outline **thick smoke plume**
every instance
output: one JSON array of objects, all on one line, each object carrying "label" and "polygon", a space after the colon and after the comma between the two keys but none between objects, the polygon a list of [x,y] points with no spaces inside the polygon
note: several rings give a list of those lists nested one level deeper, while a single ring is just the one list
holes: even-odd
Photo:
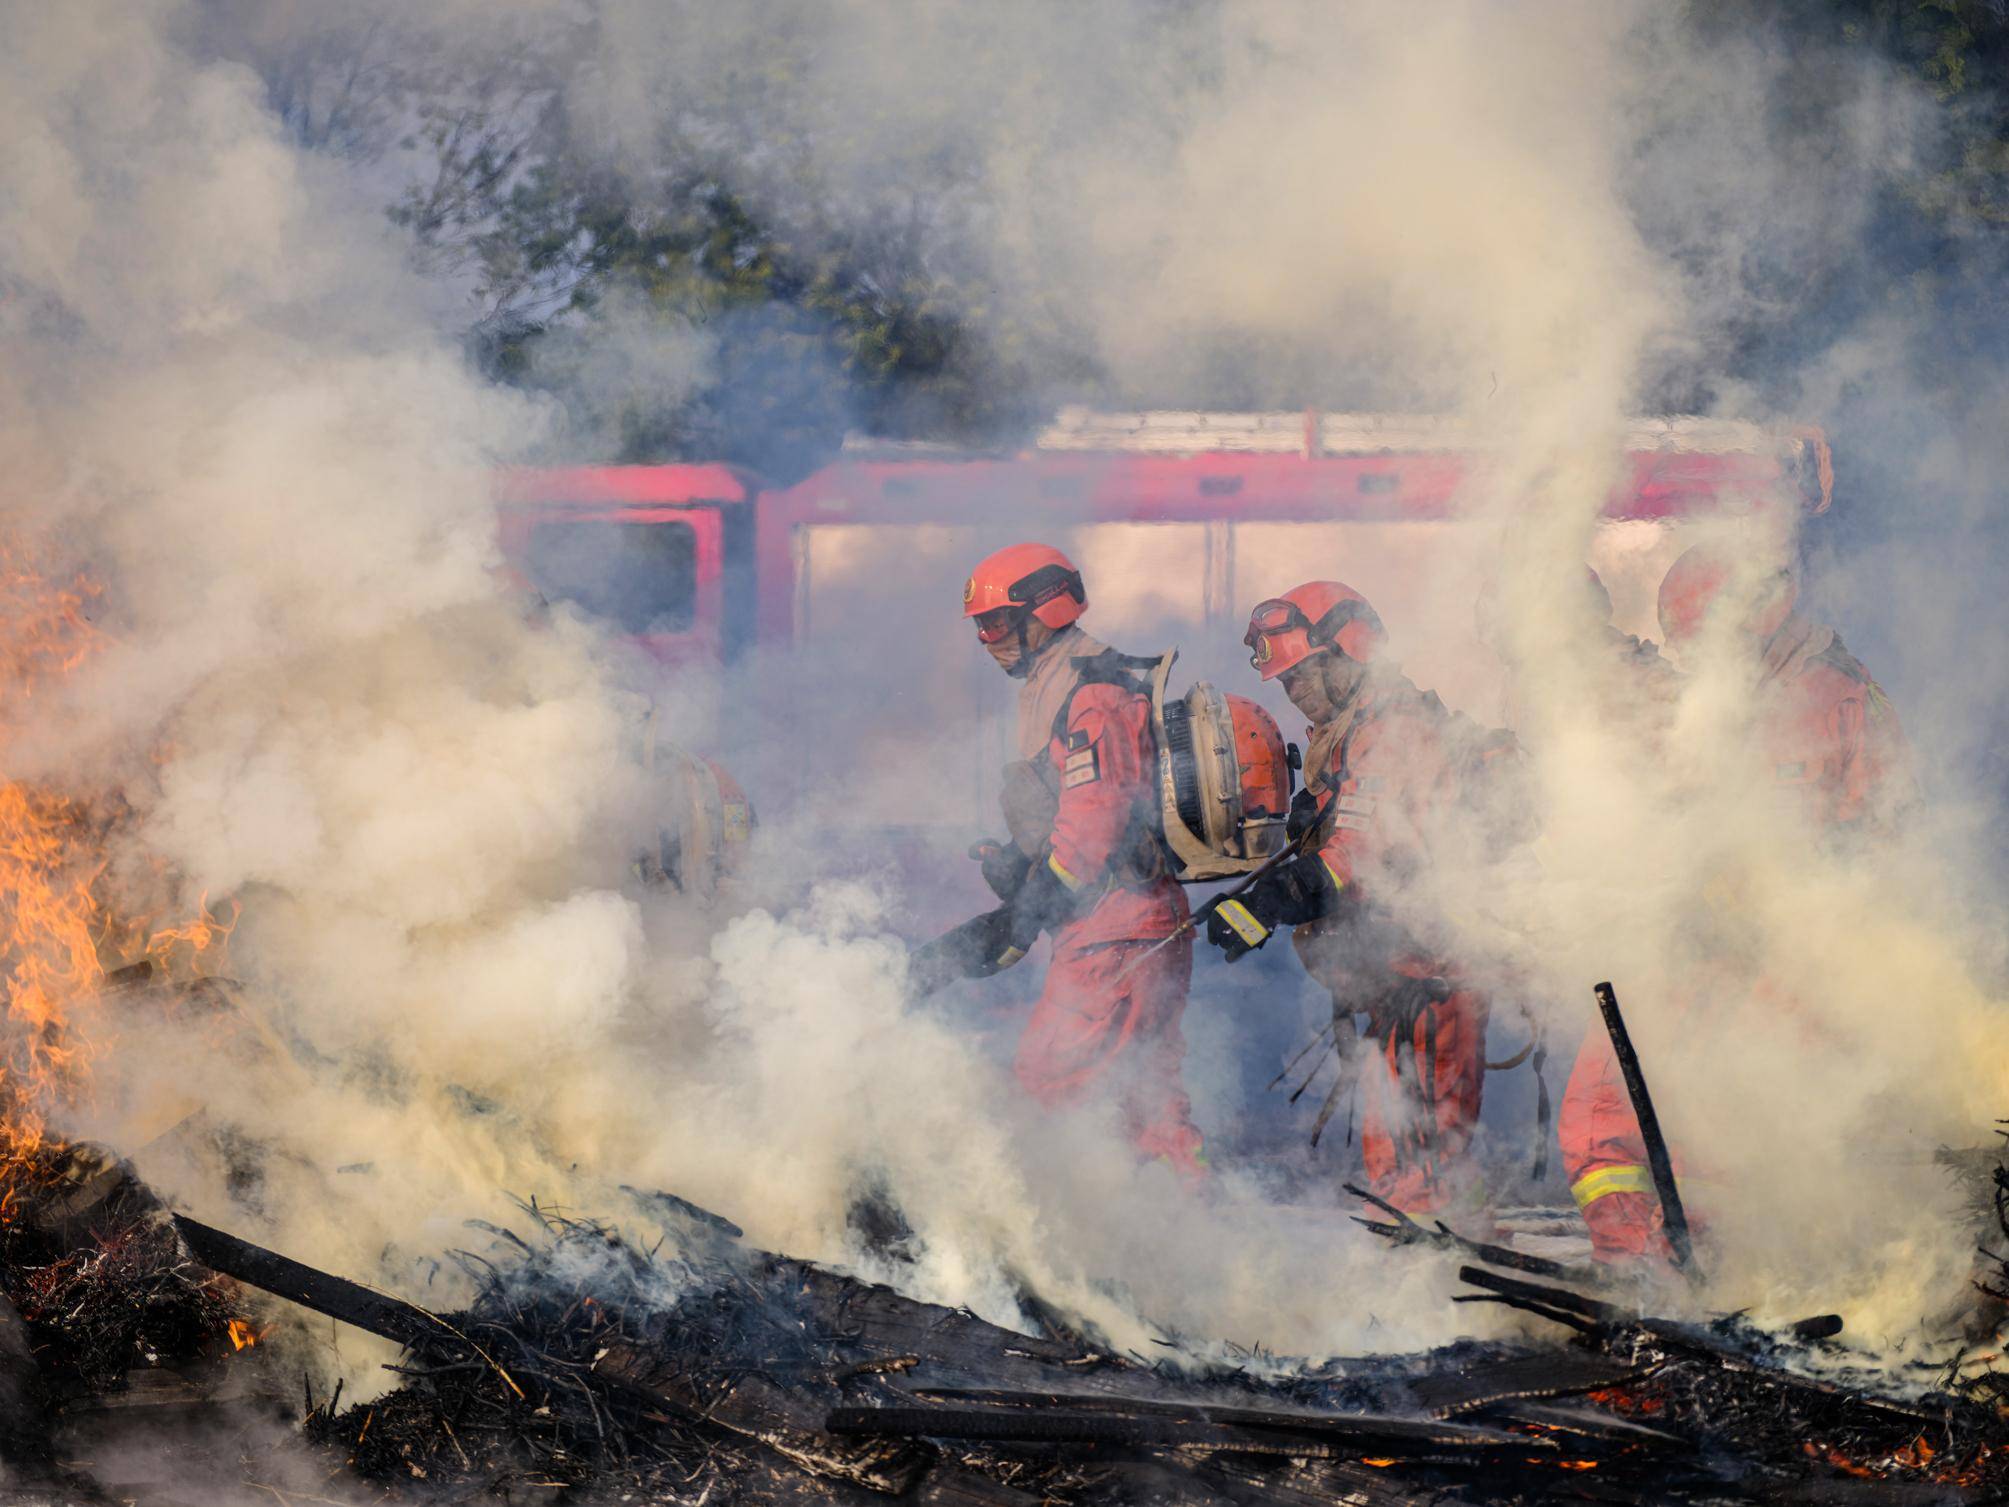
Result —
[{"label": "thick smoke plume", "polygon": [[[476,378],[383,204],[406,162],[328,150],[397,125],[407,94],[304,148],[287,68],[417,26],[452,89],[495,58],[485,8],[161,4],[8,7],[0,107],[0,439],[13,523],[105,580],[110,645],[7,735],[8,772],[130,802],[128,867],[161,859],[187,889],[243,904],[232,951],[257,1049],[224,1050],[177,1027],[123,1018],[74,1129],[107,1137],[195,1210],[330,1267],[406,1286],[466,1217],[504,1218],[512,1192],[623,1212],[616,1184],[665,1187],[733,1216],[763,1245],[865,1262],[847,1214],[876,1189],[916,1231],[904,1286],[1009,1318],[1022,1282],[1134,1345],[1156,1324],[1303,1352],[1428,1343],[1482,1322],[1439,1301],[1447,1276],[1365,1247],[1333,1209],[1275,1205],[1261,1172],[1229,1172],[1201,1196],[1132,1161],[1109,1128],[1028,1117],[965,1019],[903,1002],[894,885],[827,881],[819,844],[867,783],[984,820],[952,760],[846,771],[860,709],[893,691],[843,642],[821,648],[851,679],[743,758],[754,769],[815,763],[829,798],[775,814],[737,908],[699,914],[639,887],[629,865],[656,823],[635,669],[565,607],[533,613],[499,572],[489,477],[559,420],[555,407]],[[1797,201],[1769,194],[1763,45],[1703,40],[1658,7],[1441,7],[1421,16],[1323,6],[1014,7],[604,4],[513,7],[526,46],[556,36],[555,87],[604,164],[645,190],[662,134],[756,142],[735,190],[785,221],[840,226],[924,202],[929,259],[983,290],[962,312],[1058,310],[1118,401],[1446,409],[1487,440],[1479,522],[1382,607],[1404,661],[1483,716],[1511,664],[1544,827],[1531,864],[1446,877],[1435,894],[1566,1044],[1586,1021],[1590,980],[1619,978],[1678,1138],[1719,1179],[1724,1295],[1784,1311],[1849,1301],[1895,1332],[1957,1290],[1965,1245],[1917,1161],[1938,1141],[1969,1142],[2006,1104],[1998,1008],[1968,971],[1962,895],[1929,806],[1904,846],[1837,858],[1760,798],[1741,755],[1750,700],[1736,664],[1698,665],[1663,746],[1648,753],[1596,709],[1599,669],[1574,605],[1631,414],[1677,387],[1740,418],[1781,419],[1766,396],[1705,379],[1757,293],[1740,270],[1746,241],[1806,232]],[[553,381],[673,383],[705,368],[704,332],[624,332],[618,299],[554,350]],[[953,616],[965,537],[934,541],[878,630],[943,655],[976,655]],[[1772,1014],[1691,999],[1703,957],[1724,949],[1795,1002]],[[1912,150],[1904,87],[1870,76],[1853,153],[1864,162]],[[702,746],[731,681],[666,697],[672,738]],[[1153,600],[1145,562],[1111,550],[1090,583],[1102,601]],[[1471,598],[1492,579],[1506,614],[1499,658],[1474,641]],[[1795,394],[1820,393],[1861,345],[1809,360]],[[1921,695],[1920,745],[1956,738],[1944,702]],[[1844,620],[1864,597],[1842,573],[1823,604]],[[1284,553],[1260,596],[1308,573]],[[1235,665],[1231,644],[1190,646],[1204,665]],[[997,520],[972,520],[968,544],[1004,542]]]}]

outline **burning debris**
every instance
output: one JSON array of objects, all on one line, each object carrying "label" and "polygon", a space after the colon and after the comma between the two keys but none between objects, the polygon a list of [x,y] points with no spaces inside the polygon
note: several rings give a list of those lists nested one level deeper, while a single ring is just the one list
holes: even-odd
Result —
[{"label": "burning debris", "polygon": [[[1707,1325],[1656,1319],[1604,1298],[1475,1265],[1459,1270],[1475,1301],[1505,1302],[1572,1330],[1564,1343],[1461,1344],[1425,1355],[1298,1363],[1252,1353],[1232,1363],[1118,1354],[1076,1334],[1025,1335],[803,1262],[744,1248],[716,1216],[670,1214],[666,1238],[644,1249],[608,1226],[529,1205],[533,1239],[488,1226],[489,1253],[456,1255],[476,1294],[464,1310],[435,1314],[189,1220],[152,1215],[126,1257],[80,1255],[52,1277],[43,1266],[9,1286],[63,1296],[66,1330],[46,1328],[52,1309],[34,1307],[28,1322],[39,1343],[100,1344],[101,1321],[83,1318],[145,1293],[171,1325],[146,1331],[160,1351],[243,1364],[236,1281],[401,1343],[400,1386],[368,1403],[305,1397],[304,1437],[359,1482],[416,1499],[521,1499],[554,1490],[564,1499],[736,1502],[911,1500],[960,1503],[1584,1501],[1972,1501],[2009,1490],[2009,1427],[1983,1387],[1943,1385],[1902,1395],[1832,1342],[1840,1323],[1825,1318],[1770,1335],[1732,1316]],[[99,1219],[144,1206],[145,1194],[123,1172]],[[101,1364],[91,1377],[102,1389],[132,1385]]]}]

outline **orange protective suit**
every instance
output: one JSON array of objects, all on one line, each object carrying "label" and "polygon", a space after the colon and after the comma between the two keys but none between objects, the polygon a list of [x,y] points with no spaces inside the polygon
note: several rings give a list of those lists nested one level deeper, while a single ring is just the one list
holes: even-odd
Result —
[{"label": "orange protective suit", "polygon": [[[1816,830],[1835,836],[1886,829],[1912,795],[1908,748],[1891,704],[1860,662],[1845,650],[1834,633],[1793,613],[1759,647],[1756,748],[1777,790]],[[1577,1057],[1559,1109],[1558,1130],[1565,1170],[1599,1258],[1669,1257],[1659,1202],[1646,1164],[1645,1147],[1607,1034],[1594,1026]],[[1678,1178],[1684,1174],[1678,1147],[1669,1152]],[[1750,986],[1758,995],[1772,994],[1761,978]],[[1691,1224],[1700,1225],[1691,1200],[1684,1198]],[[1642,695],[1659,697],[1658,684],[1642,687]]]},{"label": "orange protective suit", "polygon": [[1893,707],[1861,662],[1847,651],[1834,631],[1793,614],[1767,639],[1761,654],[1761,731],[1774,785],[1818,828],[1833,836],[1888,830],[1915,796],[1909,748]]},{"label": "orange protective suit", "polygon": [[1180,1076],[1185,1047],[1180,1025],[1191,975],[1191,943],[1187,936],[1138,961],[1184,925],[1189,914],[1183,891],[1165,870],[1156,834],[1157,762],[1148,688],[1132,662],[1070,625],[1048,644],[1020,690],[1019,749],[1057,798],[1046,862],[1076,898],[1076,914],[1057,930],[1043,990],[1021,1037],[1014,1066],[1018,1082],[1044,1106],[1065,1106],[1097,1091],[1115,1098],[1136,1148],[1192,1176],[1202,1168],[1201,1141]]},{"label": "orange protective suit", "polygon": [[1323,919],[1294,929],[1292,941],[1309,972],[1332,991],[1336,1012],[1364,1011],[1380,1050],[1365,1085],[1361,1148],[1371,1191],[1409,1213],[1441,1209],[1470,1183],[1472,1172],[1466,1153],[1478,1123],[1483,1089],[1488,1002],[1439,946],[1385,921],[1379,901],[1429,862],[1428,830],[1434,814],[1464,800],[1492,757],[1514,755],[1516,745],[1504,735],[1484,735],[1399,675],[1381,675],[1340,717],[1310,731],[1306,787],[1317,799],[1322,832],[1318,853],[1339,893],[1340,909]]}]

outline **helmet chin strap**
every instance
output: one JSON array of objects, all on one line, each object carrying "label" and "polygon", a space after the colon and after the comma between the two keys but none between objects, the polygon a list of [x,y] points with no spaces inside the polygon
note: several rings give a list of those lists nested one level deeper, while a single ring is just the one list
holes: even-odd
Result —
[{"label": "helmet chin strap", "polygon": [[[1327,696],[1331,701],[1336,713],[1345,711],[1357,700],[1366,688],[1371,672],[1369,664],[1351,658],[1335,644],[1328,648],[1322,656],[1321,676]],[[1344,682],[1333,672],[1342,669],[1346,671]]]},{"label": "helmet chin strap", "polygon": [[1017,661],[1005,671],[1010,678],[1024,679],[1029,676],[1033,668],[1034,656],[1029,647],[1027,625],[1032,613],[1029,608],[1018,613],[1015,625],[1015,631],[1020,652]]},{"label": "helmet chin strap", "polygon": [[1030,648],[1028,638],[1028,624],[1033,615],[1031,608],[1027,608],[1018,615],[1015,629],[1020,652],[1018,660],[1005,671],[1010,678],[1022,679],[1027,678],[1035,668],[1037,660],[1044,657],[1065,630],[1053,630],[1037,651]]}]

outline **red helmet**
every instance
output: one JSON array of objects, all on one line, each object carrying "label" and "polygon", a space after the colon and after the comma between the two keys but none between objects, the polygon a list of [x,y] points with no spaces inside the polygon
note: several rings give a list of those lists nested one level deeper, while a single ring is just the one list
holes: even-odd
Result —
[{"label": "red helmet", "polygon": [[[974,618],[1006,608],[1017,608],[1056,630],[1075,622],[1086,608],[1085,590],[1080,572],[1061,551],[1049,545],[1028,542],[1009,546],[986,557],[974,569],[964,587],[964,617]],[[993,635],[979,630],[986,643],[1003,637],[1010,625]]]},{"label": "red helmet", "polygon": [[1317,580],[1297,587],[1279,597],[1265,601],[1254,608],[1244,642],[1251,649],[1251,662],[1265,682],[1272,679],[1317,653],[1335,649],[1349,658],[1364,662],[1373,658],[1387,638],[1381,620],[1364,597],[1341,583]]},{"label": "red helmet", "polygon": [[[1658,618],[1665,641],[1676,644],[1694,639],[1720,601],[1729,601],[1741,608],[1740,628],[1758,638],[1767,639],[1780,628],[1795,604],[1797,589],[1790,571],[1783,568],[1760,580],[1741,579],[1753,569],[1721,546],[1698,543],[1679,556],[1663,578],[1658,591]],[[1734,592],[1734,597],[1725,598],[1726,589]]]}]

